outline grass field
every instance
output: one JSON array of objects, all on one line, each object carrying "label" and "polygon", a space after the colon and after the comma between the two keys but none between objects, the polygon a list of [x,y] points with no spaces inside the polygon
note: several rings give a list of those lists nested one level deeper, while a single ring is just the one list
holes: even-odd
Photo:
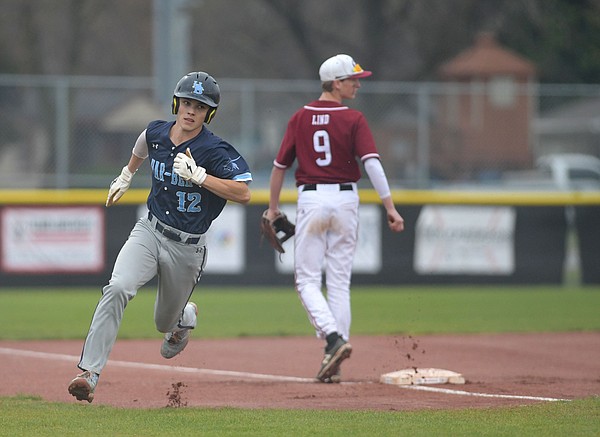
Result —
[{"label": "grass field", "polygon": [[0,435],[7,436],[158,436],[286,436],[390,437],[395,436],[427,437],[438,436],[558,436],[598,436],[599,398],[562,403],[552,402],[523,407],[488,409],[470,409],[446,411],[391,412],[248,410],[226,408],[210,409],[184,408],[167,408],[150,410],[136,409],[132,410],[70,404],[50,403],[29,397],[0,398]]},{"label": "grass field", "polygon": [[[552,287],[471,287],[355,287],[352,292],[353,334],[398,334],[596,331],[600,330],[600,287],[578,288]],[[292,289],[278,288],[204,288],[199,286],[192,299],[199,305],[198,331],[206,338],[254,336],[314,335],[296,293]],[[93,311],[100,296],[100,289],[0,289],[0,339],[82,339],[87,332]],[[153,324],[154,288],[143,288],[127,307],[119,338],[160,338]]]},{"label": "grass field", "polygon": [[[439,435],[558,436],[600,436],[600,401],[598,397],[570,402],[553,402],[515,408],[439,411],[395,412],[354,412],[168,408],[150,410],[138,409],[117,409],[94,405],[49,403],[31,396],[0,398],[0,435],[113,435],[296,436],[312,435],[351,436],[435,436]],[[353,334],[417,334],[436,333],[600,331],[600,287],[516,287],[354,287],[353,292]],[[281,288],[263,289],[199,288],[193,297],[200,307],[199,329],[204,337],[314,335],[294,291]],[[100,290],[0,289],[0,339],[84,339]],[[147,287],[128,305],[119,338],[159,338],[152,321],[154,290]]]}]

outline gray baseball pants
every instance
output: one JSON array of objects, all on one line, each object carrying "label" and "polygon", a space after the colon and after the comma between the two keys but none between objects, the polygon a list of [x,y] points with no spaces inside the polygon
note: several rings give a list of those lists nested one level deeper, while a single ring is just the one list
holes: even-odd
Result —
[{"label": "gray baseball pants", "polygon": [[[163,333],[195,328],[196,317],[191,310],[191,306],[184,310],[200,277],[206,263],[207,253],[205,236],[181,233],[182,242],[178,242],[166,237],[156,229],[156,218],[149,219],[143,216],[135,225],[117,257],[109,283],[103,288],[102,295],[95,310],[78,367],[100,374],[106,363],[115,342],[126,305],[135,297],[139,288],[158,275],[158,286],[154,310],[154,319],[157,330]],[[199,237],[198,244],[184,244],[188,236]]]}]

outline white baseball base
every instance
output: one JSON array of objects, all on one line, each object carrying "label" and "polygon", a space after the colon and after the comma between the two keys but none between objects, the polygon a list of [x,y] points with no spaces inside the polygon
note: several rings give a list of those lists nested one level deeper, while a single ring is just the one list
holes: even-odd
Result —
[{"label": "white baseball base", "polygon": [[383,374],[380,376],[380,383],[396,385],[409,385],[432,384],[464,384],[465,380],[462,374],[448,370],[433,368],[411,368]]}]

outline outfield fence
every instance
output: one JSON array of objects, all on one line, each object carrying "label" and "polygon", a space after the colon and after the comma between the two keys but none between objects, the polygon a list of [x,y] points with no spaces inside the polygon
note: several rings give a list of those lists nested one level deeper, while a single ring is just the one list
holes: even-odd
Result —
[{"label": "outfield fence", "polygon": [[[384,211],[374,190],[361,190],[359,242],[354,262],[353,283],[374,285],[446,284],[600,284],[600,228],[597,223],[600,212],[600,193],[536,193],[393,191],[393,197],[406,223],[406,230],[398,234],[391,233],[387,227]],[[7,286],[53,285],[58,286],[102,286],[108,281],[116,256],[137,219],[146,215],[145,201],[148,189],[131,189],[116,206],[105,209],[106,189],[0,191],[0,284]],[[279,257],[261,238],[258,226],[268,198],[267,190],[255,190],[249,207],[230,203],[208,232],[209,259],[202,283],[222,285],[293,285],[293,239],[283,244],[287,252]],[[293,189],[282,192],[282,209],[294,221],[296,193]]]}]

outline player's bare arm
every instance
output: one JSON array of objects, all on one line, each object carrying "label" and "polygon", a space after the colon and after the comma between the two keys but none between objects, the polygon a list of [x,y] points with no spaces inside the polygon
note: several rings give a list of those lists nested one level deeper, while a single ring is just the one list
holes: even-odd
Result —
[{"label": "player's bare arm", "polygon": [[273,220],[280,212],[279,207],[279,202],[281,190],[283,185],[286,171],[286,169],[281,168],[273,166],[271,175],[270,180],[270,192],[269,207],[266,212],[266,215],[269,220]]},{"label": "player's bare arm", "polygon": [[206,178],[202,184],[203,187],[224,199],[243,204],[249,203],[251,196],[250,190],[246,182],[219,178],[211,175],[207,175]]},{"label": "player's bare arm", "polygon": [[132,153],[131,157],[127,165],[122,170],[120,175],[113,180],[109,188],[109,192],[106,203],[106,207],[109,207],[118,202],[118,201],[128,189],[131,183],[133,177],[143,162],[145,158],[141,158]]},{"label": "player's bare arm", "polygon": [[128,169],[133,173],[137,172],[137,171],[141,166],[145,159],[137,156],[134,154],[132,154],[130,159],[127,165]]}]

